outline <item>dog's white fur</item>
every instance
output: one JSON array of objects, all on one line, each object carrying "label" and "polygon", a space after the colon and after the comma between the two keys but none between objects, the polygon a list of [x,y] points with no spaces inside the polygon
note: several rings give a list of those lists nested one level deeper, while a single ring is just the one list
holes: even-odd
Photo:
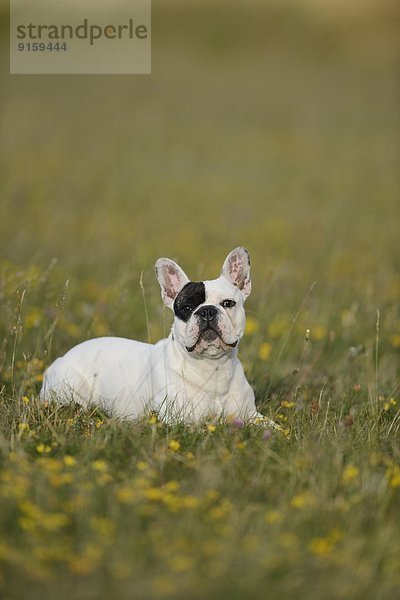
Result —
[{"label": "dog's white fur", "polygon": [[[157,411],[161,419],[167,422],[197,423],[208,417],[237,417],[248,420],[261,415],[256,411],[253,390],[247,381],[241,364],[237,356],[237,344],[243,335],[245,324],[244,302],[251,290],[249,255],[243,247],[233,249],[226,259],[219,278],[204,282],[205,301],[195,307],[186,321],[175,316],[170,336],[154,345],[117,337],[107,337],[89,340],[76,346],[52,364],[45,373],[41,396],[44,401],[55,399],[61,402],[74,401],[84,406],[98,405],[118,417],[137,418],[150,411]],[[174,311],[174,301],[189,280],[180,267],[170,259],[162,258],[156,262],[156,271],[164,303]],[[199,316],[204,306],[212,307],[215,314],[213,323],[218,334],[202,331],[205,319]],[[236,304],[226,307],[221,306],[227,299]]]}]

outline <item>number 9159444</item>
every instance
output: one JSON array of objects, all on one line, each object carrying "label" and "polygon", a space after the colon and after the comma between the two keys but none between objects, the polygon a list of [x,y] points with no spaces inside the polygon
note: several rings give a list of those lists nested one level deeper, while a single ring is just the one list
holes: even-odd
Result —
[{"label": "number 9159444", "polygon": [[18,43],[18,51],[30,51],[34,52],[53,51],[59,52],[60,51],[67,51],[67,46],[66,42],[61,43],[57,42],[30,42],[24,43],[20,42],[22,43]]}]

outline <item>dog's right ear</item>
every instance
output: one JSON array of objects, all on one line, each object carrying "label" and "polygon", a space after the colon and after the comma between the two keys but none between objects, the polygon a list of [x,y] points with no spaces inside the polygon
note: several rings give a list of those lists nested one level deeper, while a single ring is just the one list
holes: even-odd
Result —
[{"label": "dog's right ear", "polygon": [[189,279],[179,265],[170,259],[166,258],[159,258],[155,263],[156,276],[160,285],[162,299],[165,305],[173,310],[173,303],[176,297],[181,290],[189,281]]}]

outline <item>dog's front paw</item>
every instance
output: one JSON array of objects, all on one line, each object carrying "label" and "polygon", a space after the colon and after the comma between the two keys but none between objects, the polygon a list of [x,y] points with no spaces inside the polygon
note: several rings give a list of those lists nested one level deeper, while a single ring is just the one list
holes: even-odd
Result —
[{"label": "dog's front paw", "polygon": [[249,423],[253,425],[259,426],[264,428],[268,428],[269,427],[278,431],[280,430],[280,426],[272,420],[258,412],[257,412],[249,419]]}]

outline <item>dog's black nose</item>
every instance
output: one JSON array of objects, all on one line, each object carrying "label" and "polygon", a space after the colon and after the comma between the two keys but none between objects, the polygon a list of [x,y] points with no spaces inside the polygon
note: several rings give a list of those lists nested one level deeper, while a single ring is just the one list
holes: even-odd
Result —
[{"label": "dog's black nose", "polygon": [[211,305],[205,305],[200,308],[195,314],[205,321],[209,322],[213,320],[216,316],[218,313],[218,309]]}]

